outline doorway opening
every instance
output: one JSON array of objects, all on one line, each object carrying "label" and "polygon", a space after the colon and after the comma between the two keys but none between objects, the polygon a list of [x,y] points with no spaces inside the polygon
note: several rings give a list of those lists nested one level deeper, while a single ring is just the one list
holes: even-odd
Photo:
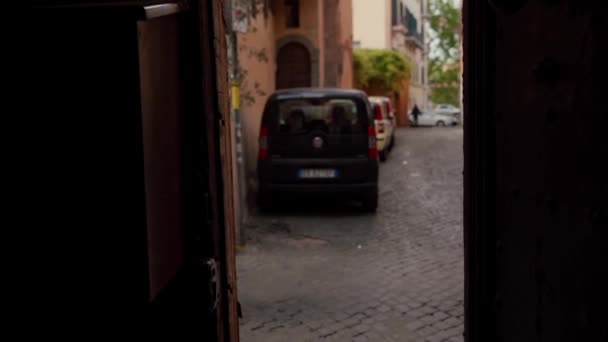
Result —
[{"label": "doorway opening", "polygon": [[[346,88],[302,94],[293,88],[311,86],[311,74],[316,73],[323,89],[323,75],[331,65],[323,62],[326,46],[318,46],[318,63],[311,63],[307,47],[295,42],[284,44],[276,49],[276,86],[260,104],[258,148],[256,191],[310,187],[310,192],[264,194],[263,208],[254,208],[243,230],[245,243],[237,252],[237,276],[242,317],[239,332],[241,341],[463,341],[464,320],[463,173],[464,166],[460,68],[460,6],[455,1],[449,9],[456,19],[454,47],[442,52],[439,44],[428,44],[434,52],[429,53],[425,39],[440,39],[439,26],[431,23],[431,18],[443,16],[440,12],[430,13],[430,1],[393,1],[401,11],[385,17],[379,5],[367,0],[353,1],[352,12],[336,11],[340,17],[322,22],[338,24],[337,36],[344,33],[341,22],[350,17],[357,46],[365,50],[376,37],[370,29],[356,29],[362,25],[377,25],[375,18],[388,18],[389,45],[409,62],[410,74],[394,91],[365,94],[368,107],[359,107]],[[377,211],[370,214],[358,193],[340,198],[322,190],[346,185],[358,167],[348,163],[357,158],[368,159],[368,131],[357,127],[368,122],[356,115],[368,109],[378,161]],[[322,128],[332,124],[336,104],[346,107],[348,130],[337,133]],[[330,52],[353,56],[352,45]],[[420,109],[416,127],[412,126],[414,105]],[[307,12],[301,8],[301,27],[307,27]],[[456,75],[452,83],[442,82],[439,77]],[[271,20],[282,22],[278,8]],[[270,209],[266,204],[269,197],[275,198]],[[257,28],[257,34],[268,34]]]}]

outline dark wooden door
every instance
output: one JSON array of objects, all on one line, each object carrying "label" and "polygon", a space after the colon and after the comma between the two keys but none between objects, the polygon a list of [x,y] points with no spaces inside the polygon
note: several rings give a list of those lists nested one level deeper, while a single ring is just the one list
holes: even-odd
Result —
[{"label": "dark wooden door", "polygon": [[304,87],[311,87],[311,57],[306,47],[298,43],[292,42],[281,47],[277,56],[277,63],[276,86],[277,89]]},{"label": "dark wooden door", "polygon": [[[229,117],[226,73],[226,50],[221,15],[221,2],[208,0],[190,1],[187,6],[169,3],[158,6],[142,6],[142,1],[101,2],[84,5],[76,1],[40,1],[30,10],[31,33],[26,39],[33,61],[27,68],[32,77],[28,107],[32,151],[26,155],[34,162],[37,176],[29,181],[32,190],[29,212],[40,218],[49,237],[40,237],[46,267],[37,267],[37,284],[51,303],[47,307],[54,312],[45,319],[64,334],[71,333],[53,321],[70,321],[86,330],[115,335],[126,328],[136,330],[140,338],[170,335],[173,340],[238,341],[233,230],[229,225],[231,182],[224,178],[227,152],[225,139]],[[68,317],[59,316],[54,308],[64,308]]]}]

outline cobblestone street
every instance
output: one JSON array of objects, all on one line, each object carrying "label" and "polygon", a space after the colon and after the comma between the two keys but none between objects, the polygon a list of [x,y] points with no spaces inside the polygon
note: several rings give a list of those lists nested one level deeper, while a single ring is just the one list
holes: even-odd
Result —
[{"label": "cobblestone street", "polygon": [[368,341],[463,341],[463,292],[462,175],[463,163],[462,146],[463,132],[461,128],[418,128],[397,131],[397,143],[387,162],[380,166],[380,205],[376,215],[360,214],[356,205],[320,203],[314,204],[289,203],[272,214],[253,217],[247,229],[247,245],[239,251],[237,258],[239,298],[244,316],[240,324],[242,342]]}]

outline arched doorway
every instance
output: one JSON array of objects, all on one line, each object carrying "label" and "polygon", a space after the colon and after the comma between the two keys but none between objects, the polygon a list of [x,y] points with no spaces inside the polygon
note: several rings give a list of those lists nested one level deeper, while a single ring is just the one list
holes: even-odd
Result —
[{"label": "arched doorway", "polygon": [[312,86],[311,67],[311,56],[306,46],[296,42],[290,42],[280,47],[277,56],[276,89],[279,89],[301,87],[308,87]]}]

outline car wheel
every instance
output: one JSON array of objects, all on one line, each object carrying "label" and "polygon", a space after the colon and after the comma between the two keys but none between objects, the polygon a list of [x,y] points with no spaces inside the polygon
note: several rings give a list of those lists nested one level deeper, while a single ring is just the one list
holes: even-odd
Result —
[{"label": "car wheel", "polygon": [[436,126],[441,127],[445,127],[445,125],[444,121],[441,121],[441,120],[437,122],[436,125]]},{"label": "car wheel", "polygon": [[378,205],[378,195],[379,194],[375,193],[369,195],[363,199],[362,203],[363,207],[364,212],[374,213],[377,211]]},{"label": "car wheel", "polygon": [[381,162],[385,162],[387,159],[387,154],[386,149],[379,152],[379,157]]},{"label": "car wheel", "polygon": [[391,151],[394,147],[395,145],[395,135],[393,134],[391,138],[391,142],[390,147]]}]

